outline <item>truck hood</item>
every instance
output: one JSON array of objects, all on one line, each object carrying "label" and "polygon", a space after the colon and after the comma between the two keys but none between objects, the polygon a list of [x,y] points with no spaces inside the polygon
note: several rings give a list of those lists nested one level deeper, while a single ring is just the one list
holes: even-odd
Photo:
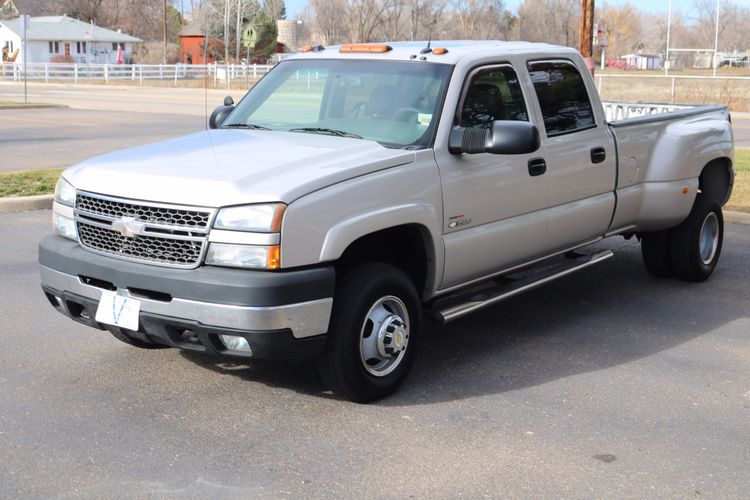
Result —
[{"label": "truck hood", "polygon": [[154,144],[127,149],[96,157],[76,165],[65,171],[62,175],[79,190],[119,197],[158,202],[214,207],[251,203],[280,201],[287,203],[312,192],[357,176],[413,162],[414,152],[386,148],[375,142],[341,137],[301,133],[242,130],[233,129],[205,131]]}]

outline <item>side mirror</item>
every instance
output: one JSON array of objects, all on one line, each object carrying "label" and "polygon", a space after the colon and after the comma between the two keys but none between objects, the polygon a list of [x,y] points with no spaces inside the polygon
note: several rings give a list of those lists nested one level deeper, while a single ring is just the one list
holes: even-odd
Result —
[{"label": "side mirror", "polygon": [[499,154],[527,154],[536,151],[540,145],[540,136],[537,127],[530,122],[522,121],[494,121],[490,128],[468,128],[456,126],[451,130],[448,149],[451,154],[459,154],[463,153],[470,154],[484,153]]},{"label": "side mirror", "polygon": [[217,129],[226,118],[233,110],[235,106],[229,105],[224,105],[216,108],[211,114],[209,118],[209,127],[212,129]]}]

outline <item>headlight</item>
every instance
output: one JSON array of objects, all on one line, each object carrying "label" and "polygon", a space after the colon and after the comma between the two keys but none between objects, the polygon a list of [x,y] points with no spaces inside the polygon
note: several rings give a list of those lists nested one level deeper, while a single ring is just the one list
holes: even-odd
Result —
[{"label": "headlight", "polygon": [[239,245],[235,244],[215,243],[210,243],[205,261],[207,265],[264,269],[278,269],[280,266],[280,249],[279,245],[265,246]]},{"label": "headlight", "polygon": [[76,194],[75,189],[72,184],[71,184],[63,178],[61,176],[56,185],[54,195],[54,200],[59,203],[68,206],[73,207],[75,203]]},{"label": "headlight", "polygon": [[281,227],[281,222],[286,205],[279,203],[273,204],[262,204],[231,207],[220,209],[214,222],[213,227],[217,229],[270,233],[275,232],[279,232]]}]

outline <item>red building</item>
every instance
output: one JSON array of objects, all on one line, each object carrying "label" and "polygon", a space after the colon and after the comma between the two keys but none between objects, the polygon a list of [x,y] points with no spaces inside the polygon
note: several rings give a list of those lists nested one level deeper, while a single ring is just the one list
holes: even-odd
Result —
[{"label": "red building", "polygon": [[208,64],[213,63],[216,59],[215,54],[219,53],[223,48],[222,42],[216,38],[208,37],[208,54],[205,54],[204,45],[206,39],[204,29],[200,22],[193,22],[182,29],[179,34],[180,44],[180,62],[186,64]]}]

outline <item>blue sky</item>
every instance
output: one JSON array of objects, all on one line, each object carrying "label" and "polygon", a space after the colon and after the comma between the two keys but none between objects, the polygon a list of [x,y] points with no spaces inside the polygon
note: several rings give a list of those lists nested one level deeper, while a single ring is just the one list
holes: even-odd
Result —
[{"label": "blue sky", "polygon": [[[611,4],[620,5],[630,3],[643,11],[652,13],[667,12],[668,8],[668,0],[608,0],[607,3]],[[286,0],[286,5],[289,19],[301,13],[308,2],[307,0]],[[693,0],[673,0],[673,10],[679,11],[688,16],[692,10]],[[507,8],[515,12],[522,0],[505,0]],[[738,4],[750,3],[750,0],[733,0]],[[605,3],[601,0],[595,2],[599,4]]]}]

